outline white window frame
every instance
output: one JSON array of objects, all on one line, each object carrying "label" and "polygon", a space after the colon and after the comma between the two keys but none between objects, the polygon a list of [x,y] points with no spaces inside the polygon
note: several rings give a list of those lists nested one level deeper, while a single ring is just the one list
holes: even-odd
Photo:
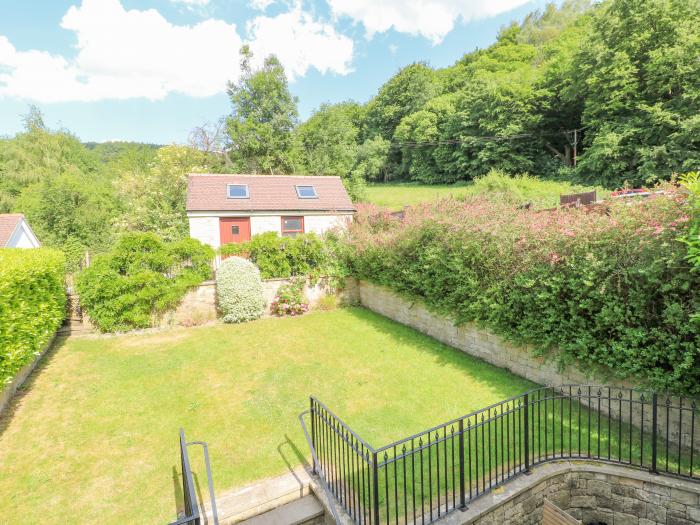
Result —
[{"label": "white window frame", "polygon": [[[316,189],[314,185],[295,185],[295,188],[298,198],[303,199],[318,199],[318,195]],[[301,195],[300,190],[300,188],[311,188],[313,191],[314,195],[312,196],[305,196]]]},{"label": "white window frame", "polygon": [[[231,184],[227,184],[227,197],[230,199],[248,199],[249,197],[249,188],[247,184],[243,184],[229,183]],[[242,187],[245,188],[245,196],[232,196],[231,193],[231,187],[235,187],[234,186],[238,187]]]}]

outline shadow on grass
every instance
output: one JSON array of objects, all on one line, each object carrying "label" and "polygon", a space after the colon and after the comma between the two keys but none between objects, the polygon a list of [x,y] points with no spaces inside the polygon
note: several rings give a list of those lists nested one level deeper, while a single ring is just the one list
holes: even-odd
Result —
[{"label": "shadow on grass", "polygon": [[68,336],[58,335],[39,361],[34,369],[21,386],[17,390],[4,410],[0,414],[0,437],[9,427],[25,396],[29,394],[35,383],[42,373],[45,368],[51,364],[59,350],[65,346]]},{"label": "shadow on grass", "polygon": [[458,371],[473,375],[478,371],[478,379],[493,388],[502,390],[515,379],[522,383],[518,388],[518,392],[541,386],[504,368],[499,367],[440,341],[413,328],[403,324],[363,307],[351,307],[346,309],[350,315],[386,335],[391,337],[392,341],[398,344],[410,345],[420,352],[431,355],[439,365],[451,367]]},{"label": "shadow on grass", "polygon": [[[277,446],[277,450],[290,473],[296,480],[299,486],[299,497],[303,497],[303,481],[300,479],[295,471],[295,465],[302,465],[307,472],[311,472],[311,467],[306,456],[302,453],[294,442],[290,439],[289,435],[285,433],[285,440]],[[289,453],[284,450],[288,448],[294,456],[294,459],[290,461],[288,454]]]}]

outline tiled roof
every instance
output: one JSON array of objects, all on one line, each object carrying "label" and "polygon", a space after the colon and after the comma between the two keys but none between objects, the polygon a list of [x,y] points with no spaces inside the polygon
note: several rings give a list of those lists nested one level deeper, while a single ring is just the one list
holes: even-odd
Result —
[{"label": "tiled roof", "polygon": [[17,226],[24,217],[23,214],[0,214],[0,247],[5,247],[9,241]]},{"label": "tiled roof", "polygon": [[[186,211],[354,211],[354,207],[339,177],[323,176],[242,175],[191,174],[188,181],[187,202]],[[249,197],[242,199],[228,198],[227,189],[228,184],[243,184],[248,186]],[[315,187],[318,199],[304,199],[297,197],[295,185],[311,185]]]}]

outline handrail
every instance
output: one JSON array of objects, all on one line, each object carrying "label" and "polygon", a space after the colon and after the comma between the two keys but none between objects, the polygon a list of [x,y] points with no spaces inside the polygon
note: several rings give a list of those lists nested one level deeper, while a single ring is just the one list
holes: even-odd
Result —
[{"label": "handrail", "polygon": [[187,524],[200,525],[200,515],[194,490],[194,483],[187,450],[187,443],[185,438],[184,429],[180,428],[180,448],[181,462],[183,481],[184,516],[168,525],[178,525]]},{"label": "handrail", "polygon": [[312,458],[315,469],[320,472],[318,478],[322,486],[336,525],[341,525],[340,518],[335,508],[334,501],[335,500],[329,487],[326,482],[326,474],[317,456],[313,442],[309,435],[304,419],[307,414],[312,413],[311,410],[307,410],[299,414],[299,420],[312,454]]},{"label": "handrail", "polygon": [[310,396],[312,402],[316,404],[322,408],[326,412],[331,416],[345,429],[356,439],[372,452],[376,452],[372,446],[361,437],[346,423],[332,411],[323,403],[314,396]]},{"label": "handrail", "polygon": [[[592,389],[610,388],[626,392],[649,393],[652,391],[638,388],[620,387],[610,387],[603,385],[587,385],[561,384],[563,385],[543,386],[537,387],[506,399],[492,404],[434,426],[407,437],[375,449],[368,445],[370,449],[377,453],[383,452],[392,448],[408,442],[421,436],[453,424],[458,424],[460,420],[466,420],[488,411],[502,405],[509,403],[513,403],[526,396],[540,391],[557,390],[561,390],[565,388],[580,388],[582,387]],[[328,409],[328,412],[341,422],[347,428],[347,424],[344,423]],[[586,399],[596,397],[591,395],[582,394],[582,398]],[[669,392],[663,393],[659,392],[670,397],[676,395]],[[314,398],[316,402],[323,406],[322,403]],[[632,403],[639,403],[639,401],[633,400]],[[536,401],[529,401],[532,404]]]},{"label": "handrail", "polygon": [[201,521],[201,515],[194,489],[194,480],[190,464],[187,448],[190,445],[199,445],[203,448],[212,512],[214,521],[214,525],[219,525],[214,489],[207,443],[202,441],[187,442],[185,438],[184,429],[180,428],[180,450],[183,481],[182,479],[183,488],[184,510],[185,515],[167,525],[200,525]]},{"label": "handrail", "polygon": [[[696,430],[700,400],[669,392],[659,393],[652,390],[602,385],[566,385],[537,387],[376,449],[372,447],[315,397],[311,396],[311,408],[299,415],[325,493],[347,512],[354,523],[378,525],[384,518],[396,518],[402,511],[408,521],[409,502],[413,503],[413,519],[428,523],[457,508],[465,509],[467,503],[522,474],[527,474],[533,466],[561,459],[607,462],[700,482],[694,455],[699,450]],[[312,415],[310,437],[303,419],[308,412]],[[424,481],[424,457],[427,463],[427,477]],[[419,511],[416,515],[416,497],[419,493]]]},{"label": "handrail", "polygon": [[209,456],[208,447],[208,443],[201,441],[195,441],[187,443],[187,446],[192,445],[198,445],[202,446],[204,455],[206,471],[208,480],[208,488],[212,510],[212,514],[214,521],[214,525],[219,525],[218,514],[215,496]]}]

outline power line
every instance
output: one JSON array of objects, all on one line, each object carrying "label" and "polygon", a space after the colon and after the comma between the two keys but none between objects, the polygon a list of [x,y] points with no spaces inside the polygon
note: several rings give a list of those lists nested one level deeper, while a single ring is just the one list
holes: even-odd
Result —
[{"label": "power line", "polygon": [[563,134],[571,141],[569,137],[574,136],[574,144],[577,144],[578,135],[585,127],[575,129],[549,133],[524,133],[512,135],[494,136],[473,135],[466,138],[456,139],[446,139],[434,141],[417,141],[391,142],[390,147],[400,148],[407,147],[423,147],[447,145],[472,144],[479,141],[488,142],[516,140],[526,138],[542,138],[546,136],[557,136]]}]

